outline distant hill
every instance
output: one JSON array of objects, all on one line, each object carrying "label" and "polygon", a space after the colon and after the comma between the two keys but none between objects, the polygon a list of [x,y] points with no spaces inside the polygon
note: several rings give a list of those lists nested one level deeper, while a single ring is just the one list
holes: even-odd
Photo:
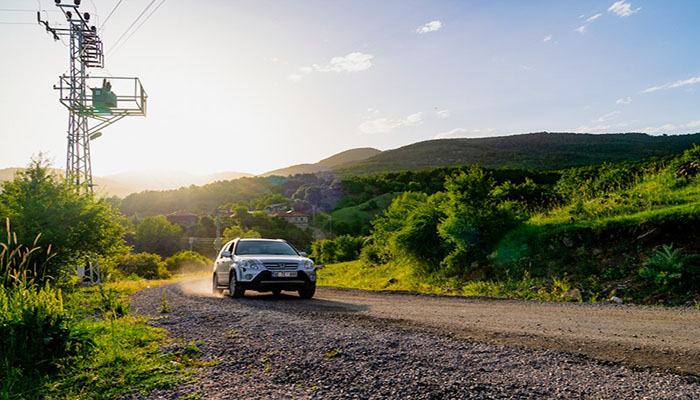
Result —
[{"label": "distant hill", "polygon": [[[165,190],[176,189],[185,186],[195,185],[199,186],[218,181],[233,180],[241,177],[252,176],[252,174],[233,172],[225,172],[208,175],[199,175],[183,173],[159,171],[131,171],[103,177],[94,176],[95,190],[98,195],[124,197],[130,194],[147,190]],[[0,182],[13,179],[16,173],[24,169],[21,168],[0,169]],[[52,169],[55,174],[63,175],[64,170]]]},{"label": "distant hill", "polygon": [[439,139],[420,142],[384,152],[355,163],[334,168],[333,171],[345,176],[374,174],[386,172],[408,170],[420,170],[438,167],[473,164],[494,168],[507,167],[535,170],[556,170],[571,167],[612,162],[634,161],[644,158],[677,153],[700,143],[700,133],[684,135],[653,136],[641,133],[604,134],[549,133],[545,132],[498,137],[463,139]]},{"label": "distant hill", "polygon": [[344,151],[329,157],[313,164],[300,164],[280,169],[274,170],[260,175],[263,176],[272,176],[270,175],[287,176],[305,173],[313,173],[329,171],[333,169],[351,165],[356,162],[361,161],[381,153],[381,151],[373,148],[357,148]]}]

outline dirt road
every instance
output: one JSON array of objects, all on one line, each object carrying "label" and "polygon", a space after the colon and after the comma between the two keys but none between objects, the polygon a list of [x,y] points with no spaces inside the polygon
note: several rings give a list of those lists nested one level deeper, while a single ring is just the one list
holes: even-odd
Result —
[{"label": "dirt road", "polygon": [[[700,398],[700,330],[700,311],[693,309],[667,309],[626,306],[546,303],[365,292],[354,290],[320,288],[314,300],[301,300],[294,296],[251,295],[243,299],[210,296],[206,280],[166,286],[167,299],[174,312],[150,323],[168,330],[172,338],[201,341],[202,359],[216,363],[202,371],[197,382],[171,390],[152,393],[152,398],[177,398],[193,394],[206,398],[403,398]],[[134,311],[157,316],[160,305],[162,288],[151,288],[134,295]]]}]

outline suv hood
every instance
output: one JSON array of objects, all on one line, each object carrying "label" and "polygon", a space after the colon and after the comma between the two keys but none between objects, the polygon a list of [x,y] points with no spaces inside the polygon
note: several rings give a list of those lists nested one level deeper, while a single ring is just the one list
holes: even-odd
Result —
[{"label": "suv hood", "polygon": [[291,256],[283,255],[246,255],[244,256],[235,256],[241,260],[246,260],[253,259],[258,260],[264,263],[269,262],[296,262],[298,263],[308,259],[308,258],[295,255]]}]

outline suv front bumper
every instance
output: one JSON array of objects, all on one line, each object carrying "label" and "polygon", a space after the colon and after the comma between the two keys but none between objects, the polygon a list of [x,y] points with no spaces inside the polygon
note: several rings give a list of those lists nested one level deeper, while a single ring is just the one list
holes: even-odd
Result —
[{"label": "suv front bumper", "polygon": [[315,280],[312,281],[306,271],[301,270],[297,270],[297,277],[272,277],[272,273],[268,270],[264,270],[257,274],[257,276],[251,281],[238,281],[237,283],[242,288],[246,290],[253,290],[261,292],[268,292],[276,290],[295,291],[302,289],[309,289],[315,287]]}]

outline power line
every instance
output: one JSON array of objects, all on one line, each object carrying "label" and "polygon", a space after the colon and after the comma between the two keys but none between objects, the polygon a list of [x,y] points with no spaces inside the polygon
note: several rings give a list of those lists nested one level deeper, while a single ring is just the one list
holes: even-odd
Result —
[{"label": "power line", "polygon": [[117,4],[115,6],[110,12],[103,22],[100,27],[100,29],[103,29],[105,25],[116,10],[122,2],[124,0],[119,0]]},{"label": "power line", "polygon": [[[10,9],[0,8],[0,12],[34,12],[34,13],[38,10],[34,9]],[[39,10],[45,12],[50,12],[55,13],[59,11],[54,10]]]},{"label": "power line", "polygon": [[151,12],[131,33],[121,44],[118,48],[115,48],[113,52],[117,51],[126,44],[129,40],[145,23],[160,7],[166,0],[162,0]]},{"label": "power line", "polygon": [[[146,7],[132,23],[117,40],[111,47],[112,50],[119,42],[120,42],[122,38],[124,38],[129,31],[140,19],[155,2],[157,0],[152,0]],[[110,52],[112,51],[108,51],[108,55]]]}]

